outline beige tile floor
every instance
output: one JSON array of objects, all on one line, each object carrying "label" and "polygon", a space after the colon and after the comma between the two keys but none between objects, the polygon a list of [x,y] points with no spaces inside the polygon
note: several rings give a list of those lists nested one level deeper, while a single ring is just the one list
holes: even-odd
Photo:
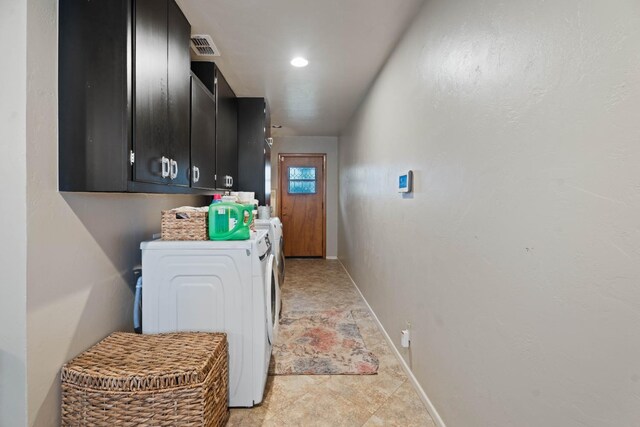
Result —
[{"label": "beige tile floor", "polygon": [[286,281],[282,289],[283,303],[283,313],[298,310],[323,310],[339,308],[352,311],[366,345],[379,358],[379,371],[377,375],[332,375],[270,376],[267,381],[264,400],[261,405],[248,409],[232,409],[228,426],[347,426],[435,426],[432,420],[386,341],[382,335],[357,291],[353,286],[339,261],[316,259],[287,259]]}]

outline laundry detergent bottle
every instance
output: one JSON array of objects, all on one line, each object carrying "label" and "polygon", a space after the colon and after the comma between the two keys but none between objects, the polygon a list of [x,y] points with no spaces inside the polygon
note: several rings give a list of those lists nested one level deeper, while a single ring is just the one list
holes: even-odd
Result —
[{"label": "laundry detergent bottle", "polygon": [[231,202],[222,202],[218,203],[212,203],[209,207],[209,236],[210,240],[247,240],[250,236],[250,226],[253,216],[251,205],[243,205]]}]

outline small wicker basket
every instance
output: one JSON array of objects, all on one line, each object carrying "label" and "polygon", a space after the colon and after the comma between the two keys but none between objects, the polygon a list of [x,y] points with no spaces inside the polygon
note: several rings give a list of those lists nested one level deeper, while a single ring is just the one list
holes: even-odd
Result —
[{"label": "small wicker basket", "polygon": [[181,207],[173,209],[162,211],[161,226],[161,240],[209,240],[208,231],[208,208]]},{"label": "small wicker basket", "polygon": [[152,335],[143,335],[117,332],[111,335],[63,366],[61,374],[62,386],[62,426],[140,426],[144,425],[163,426],[224,426],[228,419],[228,346],[225,333],[175,333]]}]

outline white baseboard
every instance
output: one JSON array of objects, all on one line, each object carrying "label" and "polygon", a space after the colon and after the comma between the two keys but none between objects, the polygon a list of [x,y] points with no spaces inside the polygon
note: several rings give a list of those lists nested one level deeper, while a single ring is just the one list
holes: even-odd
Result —
[{"label": "white baseboard", "polygon": [[413,373],[390,337],[366,299],[342,262],[341,260],[340,263],[349,278],[363,300],[381,332],[392,349],[395,355],[416,391],[418,395],[425,405],[426,408],[437,427],[447,427],[438,413],[435,407],[417,380]]},{"label": "white baseboard", "polygon": [[[336,256],[326,256],[325,259],[333,260],[337,260],[339,258]],[[343,267],[344,269],[344,266]]]}]

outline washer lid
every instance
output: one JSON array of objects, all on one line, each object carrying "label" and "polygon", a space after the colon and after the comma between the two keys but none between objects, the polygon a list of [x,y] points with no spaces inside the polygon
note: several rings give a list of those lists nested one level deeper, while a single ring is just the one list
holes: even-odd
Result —
[{"label": "washer lid", "polygon": [[237,240],[215,241],[208,240],[204,241],[172,241],[159,239],[150,241],[141,242],[140,247],[143,250],[187,249],[192,250],[206,250],[219,249],[223,250],[242,249],[251,249],[253,245],[260,241],[268,233],[264,229],[250,232],[250,238],[246,240]]}]

